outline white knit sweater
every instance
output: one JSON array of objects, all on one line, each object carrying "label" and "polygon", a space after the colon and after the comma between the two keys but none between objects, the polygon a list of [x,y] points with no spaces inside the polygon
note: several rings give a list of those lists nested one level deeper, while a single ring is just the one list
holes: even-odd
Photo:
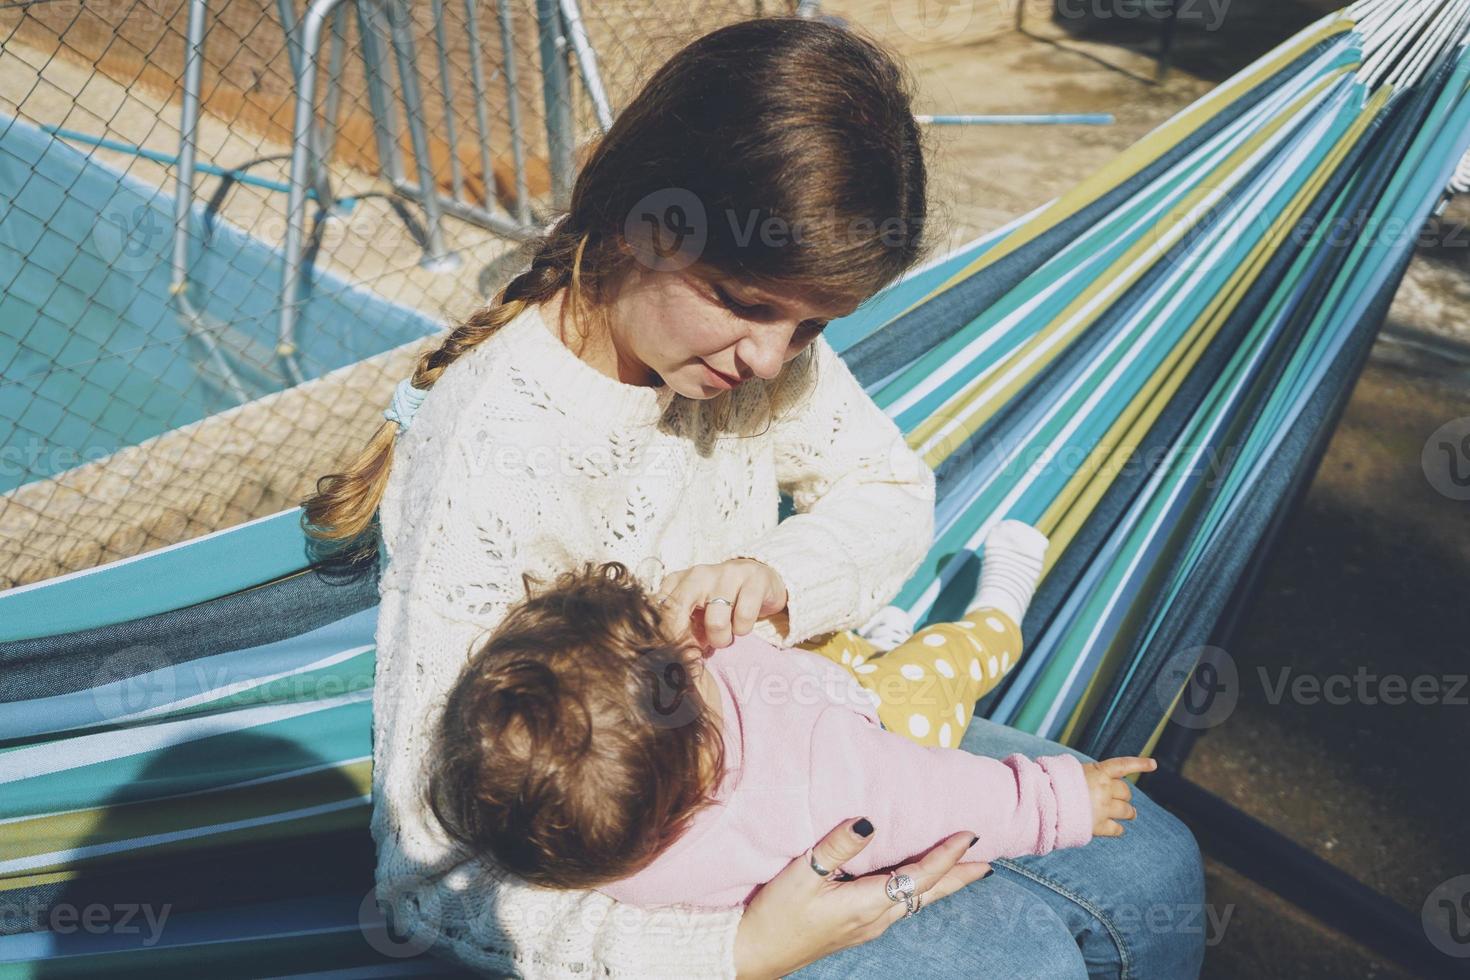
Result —
[{"label": "white knit sweater", "polygon": [[[668,387],[627,386],[583,362],[554,335],[533,306],[446,369],[398,442],[380,512],[387,562],[382,575],[374,698],[373,834],[377,845],[377,897],[410,951],[428,948],[480,973],[532,977],[731,977],[738,911],[646,910],[617,904],[599,893],[538,889],[467,855],[446,838],[421,798],[425,747],[446,693],[476,639],[499,623],[509,604],[524,596],[522,571],[545,578],[589,560],[621,560],[653,589],[667,572],[742,556],[762,560],[778,571],[788,590],[788,610],[756,625],[756,633],[782,645],[863,623],[891,599],[922,560],[933,535],[934,476],[822,337],[771,382],[753,380],[734,390],[726,427],[716,432],[711,403],[676,396]],[[797,513],[777,525],[781,489],[791,493]]]}]

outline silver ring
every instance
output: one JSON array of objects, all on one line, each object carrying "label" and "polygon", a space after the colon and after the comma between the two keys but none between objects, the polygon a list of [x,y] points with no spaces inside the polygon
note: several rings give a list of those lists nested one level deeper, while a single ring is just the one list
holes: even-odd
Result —
[{"label": "silver ring", "polygon": [[917,914],[923,906],[922,894],[915,894],[907,898],[906,902],[905,917],[910,917]]},{"label": "silver ring", "polygon": [[731,600],[721,597],[716,597],[707,600],[706,605],[712,605],[715,603],[723,603],[727,605],[733,605]]},{"label": "silver ring", "polygon": [[825,878],[832,874],[832,869],[826,869],[819,865],[815,858],[814,851],[809,851],[809,865],[814,872],[819,876]]},{"label": "silver ring", "polygon": [[912,897],[915,893],[915,881],[907,874],[892,871],[889,878],[885,883],[885,892],[890,901],[895,902],[903,901],[907,905],[911,903]]}]

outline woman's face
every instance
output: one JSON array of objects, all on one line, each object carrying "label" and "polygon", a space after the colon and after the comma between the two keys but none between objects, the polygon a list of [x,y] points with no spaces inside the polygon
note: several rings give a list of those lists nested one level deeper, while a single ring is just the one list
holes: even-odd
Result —
[{"label": "woman's face", "polygon": [[688,270],[653,273],[634,265],[612,302],[610,313],[612,337],[618,355],[621,380],[636,384],[656,384],[659,377],[677,393],[693,399],[710,399],[749,379],[775,379],[785,364],[813,342],[829,320],[850,314],[854,306],[826,306],[795,296],[776,296],[724,278],[707,279]]}]

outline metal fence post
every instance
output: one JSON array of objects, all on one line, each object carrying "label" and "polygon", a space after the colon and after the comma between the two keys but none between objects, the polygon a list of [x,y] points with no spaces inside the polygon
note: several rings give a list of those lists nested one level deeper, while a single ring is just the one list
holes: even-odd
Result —
[{"label": "metal fence post", "polygon": [[571,46],[577,60],[584,88],[592,102],[598,121],[599,128],[605,132],[611,127],[614,115],[603,85],[596,55],[586,31],[576,0],[561,0],[561,11]]},{"label": "metal fence post", "polygon": [[193,185],[195,172],[202,75],[208,13],[206,0],[191,0],[188,14],[180,128],[180,138],[174,218],[175,222],[172,257],[170,292],[186,331],[200,342],[222,379],[241,404],[250,399],[248,393],[220,349],[219,345],[195,310],[188,294],[188,276],[190,265],[189,233],[193,207]]},{"label": "metal fence post", "polygon": [[355,0],[358,15],[360,48],[380,167],[395,188],[404,183],[404,168],[397,141],[397,125],[393,97],[385,75],[386,58],[376,11],[377,0]]},{"label": "metal fence post", "polygon": [[[516,205],[516,217],[524,225],[531,225],[531,217],[526,176],[525,137],[520,118],[519,103],[520,88],[513,40],[514,32],[511,11],[507,0],[497,0],[496,4],[502,44],[503,70],[508,102],[508,121],[510,129],[515,177]],[[466,0],[467,5],[472,5],[476,0]]]},{"label": "metal fence post", "polygon": [[410,11],[403,0],[385,0],[391,40],[397,62],[400,88],[416,165],[421,202],[425,212],[428,246],[420,265],[436,271],[444,271],[459,266],[459,255],[448,250],[443,240],[442,215],[425,126],[424,107],[417,71],[417,58],[413,36]]},{"label": "metal fence post", "polygon": [[[296,70],[296,96],[293,120],[293,137],[289,176],[286,232],[283,247],[283,267],[280,314],[277,331],[277,352],[290,372],[294,374],[295,331],[303,272],[302,261],[305,242],[307,185],[311,178],[315,104],[317,53],[325,21],[344,0],[313,0],[298,26],[301,58]],[[291,383],[299,383],[300,377],[291,376]]]},{"label": "metal fence post", "polygon": [[553,208],[563,209],[569,206],[573,175],[573,153],[574,141],[569,68],[567,62],[568,43],[557,0],[536,0],[537,23],[542,71],[549,162],[551,174]]},{"label": "metal fence post", "polygon": [[[319,202],[325,209],[333,206],[334,197],[326,167],[326,157],[318,129],[314,120],[309,147],[311,154],[311,174],[310,179]],[[301,43],[292,0],[277,0],[278,14],[286,41],[288,58],[294,75],[299,77],[302,63]]]}]

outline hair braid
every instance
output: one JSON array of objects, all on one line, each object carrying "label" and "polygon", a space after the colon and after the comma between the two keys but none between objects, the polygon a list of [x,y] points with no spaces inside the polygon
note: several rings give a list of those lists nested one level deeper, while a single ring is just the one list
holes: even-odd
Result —
[{"label": "hair braid", "polygon": [[[581,280],[576,267],[586,243],[585,234],[572,241],[570,232],[560,227],[541,240],[530,267],[507,283],[488,306],[478,309],[454,329],[438,345],[419,356],[411,383],[417,389],[429,391],[446,369],[460,357],[482,343],[522,313],[527,306],[547,300],[570,281],[575,284]],[[345,542],[357,540],[373,527],[376,511],[385,489],[399,426],[385,419],[356,458],[342,471],[318,478],[315,492],[303,502],[302,527],[310,537],[320,541]],[[377,543],[364,540],[356,551],[368,553]]]}]

